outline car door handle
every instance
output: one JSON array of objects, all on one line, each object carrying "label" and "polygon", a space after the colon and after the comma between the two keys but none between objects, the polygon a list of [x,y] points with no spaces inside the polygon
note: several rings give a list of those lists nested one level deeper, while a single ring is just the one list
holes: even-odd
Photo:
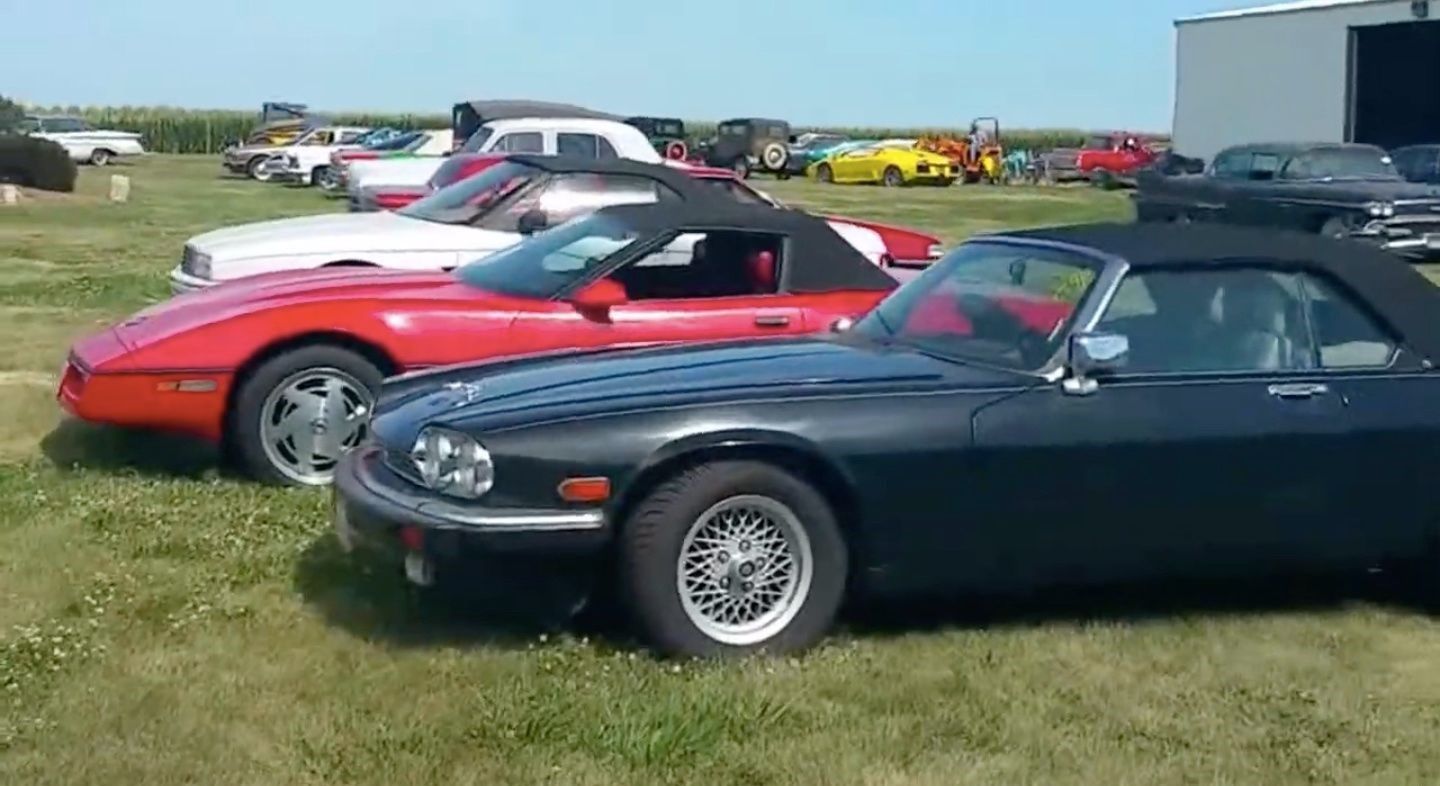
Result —
[{"label": "car door handle", "polygon": [[789,316],[781,314],[773,315],[759,315],[754,318],[754,325],[761,327],[784,327],[790,325],[790,320]]},{"label": "car door handle", "polygon": [[1329,392],[1328,386],[1320,383],[1291,383],[1289,384],[1273,384],[1268,387],[1268,392],[1271,396],[1281,399],[1289,400],[1308,399],[1318,395],[1323,395]]}]

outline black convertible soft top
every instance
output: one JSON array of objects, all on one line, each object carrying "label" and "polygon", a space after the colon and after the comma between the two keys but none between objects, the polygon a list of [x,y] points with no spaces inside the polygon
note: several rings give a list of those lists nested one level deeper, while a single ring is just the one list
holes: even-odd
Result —
[{"label": "black convertible soft top", "polygon": [[1331,239],[1303,233],[1206,224],[1116,223],[1048,228],[995,234],[975,239],[1010,238],[1066,244],[1090,249],[1121,258],[1137,269],[1220,267],[1259,262],[1322,275],[1356,294],[1393,328],[1410,348],[1431,361],[1440,362],[1440,290],[1405,261],[1390,253],[1359,241]]},{"label": "black convertible soft top", "polygon": [[626,205],[603,208],[598,214],[614,217],[639,231],[653,233],[734,229],[740,231],[772,233],[788,238],[782,255],[780,272],[782,289],[789,292],[870,291],[888,291],[898,287],[898,282],[861,254],[822,219],[802,212],[717,199],[702,199],[666,205]]},{"label": "black convertible soft top", "polygon": [[506,160],[554,173],[586,173],[634,176],[657,180],[674,190],[686,200],[699,199],[719,199],[722,192],[704,184],[684,171],[675,167],[658,164],[644,163],[628,159],[598,159],[569,155],[526,154],[508,154]]}]

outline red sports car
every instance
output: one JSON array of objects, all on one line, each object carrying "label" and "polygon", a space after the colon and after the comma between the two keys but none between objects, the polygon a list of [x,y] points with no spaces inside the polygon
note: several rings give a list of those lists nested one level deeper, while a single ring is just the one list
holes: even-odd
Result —
[{"label": "red sports car", "polygon": [[[449,272],[408,272],[351,268],[282,272],[240,279],[156,305],[73,345],[57,396],[62,406],[83,420],[183,432],[216,441],[252,475],[270,482],[298,485],[328,484],[338,457],[364,437],[373,396],[385,377],[414,369],[545,351],[813,332],[866,312],[898,284],[819,218],[801,212],[739,203],[701,187],[703,196],[642,206],[610,207],[532,235],[513,247]],[[716,369],[716,385],[724,385],[724,369]]]}]

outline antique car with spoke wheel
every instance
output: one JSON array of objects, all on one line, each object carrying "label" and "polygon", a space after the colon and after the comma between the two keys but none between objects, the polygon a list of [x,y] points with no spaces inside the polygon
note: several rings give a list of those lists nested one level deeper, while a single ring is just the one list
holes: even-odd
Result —
[{"label": "antique car with spoke wheel", "polygon": [[[845,596],[1001,592],[1061,584],[1399,567],[1440,574],[1440,501],[1427,472],[1440,458],[1440,292],[1393,256],[1352,242],[1221,227],[1118,224],[1036,230],[973,238],[854,323],[809,336],[555,353],[413,373],[386,382],[365,442],[344,456],[336,476],[334,522],[343,544],[391,555],[422,585],[519,561],[567,566],[555,575],[574,578],[576,561],[593,566],[598,588],[612,587],[645,638],[664,654],[714,656],[802,649],[823,637]],[[618,258],[561,287],[573,300],[626,273]],[[1376,519],[1375,500],[1407,500]]]},{"label": "antique car with spoke wheel", "polygon": [[340,455],[364,439],[375,392],[388,375],[422,368],[562,348],[652,344],[821,330],[838,318],[861,316],[898,283],[821,220],[800,212],[738,203],[720,191],[658,166],[644,168],[664,173],[680,191],[653,204],[581,215],[544,232],[545,216],[530,208],[514,220],[531,238],[452,271],[407,272],[348,268],[277,273],[228,283],[150,307],[74,345],[57,395],[64,408],[88,421],[182,432],[220,443],[232,459],[257,478],[281,484],[316,485],[329,483]]}]

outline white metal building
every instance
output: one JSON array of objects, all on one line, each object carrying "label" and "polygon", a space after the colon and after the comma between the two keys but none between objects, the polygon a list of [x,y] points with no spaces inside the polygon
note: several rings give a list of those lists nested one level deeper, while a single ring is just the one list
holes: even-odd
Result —
[{"label": "white metal building", "polygon": [[1175,151],[1208,160],[1221,149],[1234,144],[1286,141],[1321,142],[1358,141],[1390,147],[1421,142],[1440,143],[1440,23],[1440,1],[1420,0],[1301,0],[1177,20],[1176,91],[1173,130]]}]

